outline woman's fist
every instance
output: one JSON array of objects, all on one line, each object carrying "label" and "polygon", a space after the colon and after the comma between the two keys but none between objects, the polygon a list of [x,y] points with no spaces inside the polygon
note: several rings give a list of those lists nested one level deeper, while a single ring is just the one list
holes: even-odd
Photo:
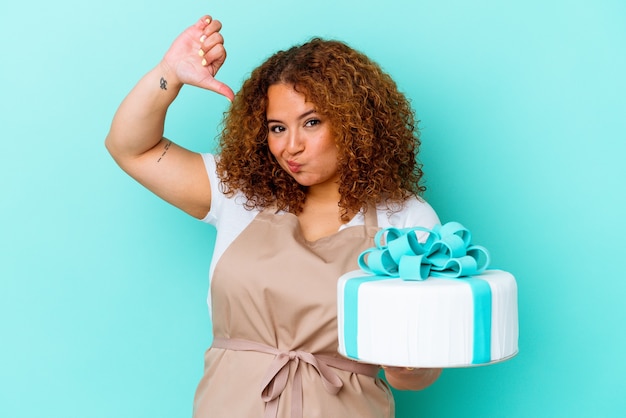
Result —
[{"label": "woman's fist", "polygon": [[162,60],[161,65],[165,73],[165,80],[172,83],[188,84],[207,89],[223,95],[232,101],[234,97],[233,91],[225,84],[215,79],[216,74],[226,59],[223,36],[219,33],[223,25],[217,20],[213,20],[210,16],[204,16],[192,26],[188,28],[174,41]]}]

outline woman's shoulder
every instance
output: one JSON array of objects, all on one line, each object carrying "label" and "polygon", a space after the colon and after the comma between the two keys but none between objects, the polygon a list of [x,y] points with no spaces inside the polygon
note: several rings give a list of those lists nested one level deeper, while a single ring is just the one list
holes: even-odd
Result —
[{"label": "woman's shoulder", "polygon": [[[406,228],[418,226],[431,228],[440,222],[438,217],[435,211],[429,203],[422,198],[414,196],[412,196],[401,202],[383,202],[376,205],[377,218],[378,228],[385,228],[392,227],[399,228]],[[357,225],[362,225],[366,218],[361,210],[345,227]]]},{"label": "woman's shoulder", "polygon": [[434,209],[427,201],[420,197],[412,196],[402,202],[383,202],[377,206],[377,211],[379,226],[383,228],[388,227],[404,228],[417,226],[421,226],[429,228],[440,222],[438,217]]}]

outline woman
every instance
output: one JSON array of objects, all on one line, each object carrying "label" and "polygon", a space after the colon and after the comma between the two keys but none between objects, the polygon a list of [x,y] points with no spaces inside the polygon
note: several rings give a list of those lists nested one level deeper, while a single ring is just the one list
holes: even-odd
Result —
[{"label": "woman", "polygon": [[[226,58],[220,23],[207,15],[183,32],[174,42],[158,66],[144,76],[120,105],[106,140],[107,149],[122,168],[151,191],[191,215],[217,226],[217,237],[211,269],[211,294],[214,340],[206,355],[205,375],[199,385],[194,402],[194,417],[357,417],[393,417],[392,393],[377,376],[378,366],[356,363],[337,355],[336,282],[340,275],[355,268],[359,253],[372,245],[373,234],[382,227],[432,226],[439,221],[431,207],[419,198],[421,171],[415,160],[418,144],[411,107],[388,75],[363,55],[339,42],[315,40],[276,54],[255,70],[237,95],[214,77]],[[191,152],[163,137],[166,112],[184,83],[217,92],[232,101],[221,136],[219,157]],[[398,389],[420,390],[435,381],[442,370],[394,368],[384,368],[387,381]]]}]

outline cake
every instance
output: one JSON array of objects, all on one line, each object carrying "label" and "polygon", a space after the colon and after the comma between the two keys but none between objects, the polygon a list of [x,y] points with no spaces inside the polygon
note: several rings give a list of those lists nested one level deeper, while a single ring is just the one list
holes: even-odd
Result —
[{"label": "cake", "polygon": [[[438,225],[431,230],[419,227],[402,230],[391,228],[381,230],[375,239],[376,246],[363,252],[358,260],[360,269],[344,274],[338,280],[338,321],[339,353],[354,360],[374,364],[405,367],[468,367],[496,363],[512,357],[518,352],[518,321],[516,280],[512,274],[502,270],[488,269],[489,253],[483,247],[472,245],[470,232],[460,224],[452,222],[444,225]],[[419,243],[417,236],[426,232],[428,239]]]}]

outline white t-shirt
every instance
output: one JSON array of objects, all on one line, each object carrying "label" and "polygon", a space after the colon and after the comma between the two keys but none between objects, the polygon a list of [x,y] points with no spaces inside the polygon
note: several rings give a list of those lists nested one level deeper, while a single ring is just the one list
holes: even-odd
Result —
[{"label": "white t-shirt", "polygon": [[[209,276],[212,277],[215,267],[225,250],[252,221],[260,211],[257,209],[249,210],[244,207],[246,199],[243,194],[236,194],[230,198],[222,192],[216,170],[215,156],[207,153],[202,155],[211,185],[211,209],[202,221],[215,226],[217,231],[213,256],[211,262]],[[404,206],[400,210],[391,212],[384,203],[377,208],[378,226],[382,228],[392,227],[403,228],[418,226],[431,228],[439,222],[439,218],[431,206],[426,202],[413,197],[405,202]],[[352,226],[364,224],[364,217],[362,213],[358,213],[347,223],[342,225],[339,230]],[[208,301],[210,307],[210,285]]]}]

